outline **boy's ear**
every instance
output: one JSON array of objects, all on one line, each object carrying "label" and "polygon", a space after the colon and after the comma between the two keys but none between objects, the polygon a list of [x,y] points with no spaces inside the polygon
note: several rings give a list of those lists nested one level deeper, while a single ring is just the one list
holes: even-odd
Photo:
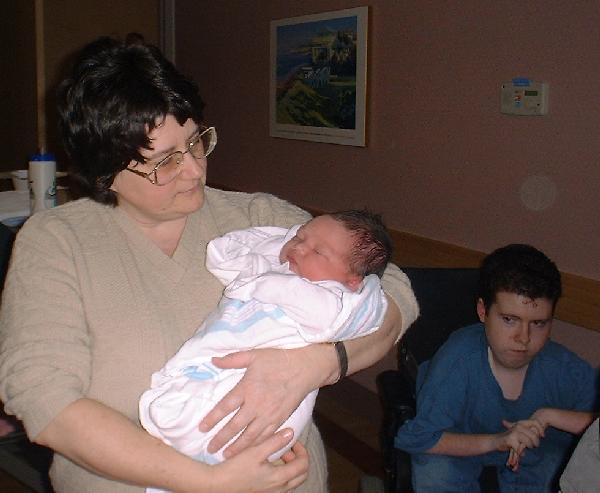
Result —
[{"label": "boy's ear", "polygon": [[484,323],[485,322],[486,312],[486,308],[482,298],[478,298],[477,303],[477,312],[480,322]]}]

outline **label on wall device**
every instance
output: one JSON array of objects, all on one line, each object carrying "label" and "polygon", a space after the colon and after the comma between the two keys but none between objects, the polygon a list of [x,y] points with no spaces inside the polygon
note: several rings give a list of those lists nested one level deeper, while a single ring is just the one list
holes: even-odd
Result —
[{"label": "label on wall device", "polygon": [[516,78],[511,81],[502,83],[501,88],[501,113],[514,115],[527,116],[539,116],[547,114],[548,110],[548,84],[543,82],[537,82],[524,78]]}]

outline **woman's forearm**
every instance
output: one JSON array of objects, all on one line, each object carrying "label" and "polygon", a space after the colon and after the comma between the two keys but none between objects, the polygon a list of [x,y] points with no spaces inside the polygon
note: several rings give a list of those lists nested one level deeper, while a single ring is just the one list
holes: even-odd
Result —
[{"label": "woman's forearm", "polygon": [[[258,349],[233,353],[221,358],[214,358],[213,363],[221,369],[248,368],[243,378],[203,419],[200,426],[201,431],[209,431],[223,418],[237,409],[236,416],[225,425],[210,442],[209,452],[217,451],[242,430],[242,435],[225,450],[225,454],[236,454],[266,435],[266,429],[270,434],[283,423],[309,393],[323,386],[334,384],[339,380],[340,367],[336,350],[332,343],[317,343],[294,349]],[[374,333],[364,337],[344,342],[348,358],[348,373],[353,373],[374,364],[386,354],[397,339],[402,329],[402,317],[394,301],[387,295],[388,307],[381,327]]]},{"label": "woman's forearm", "polygon": [[106,477],[143,486],[152,486],[179,492],[190,491],[211,491],[209,466],[196,462],[181,454],[145,432],[119,413],[97,401],[83,398],[67,406],[34,440],[38,443],[51,448],[84,467]]},{"label": "woman's forearm", "polygon": [[[351,374],[371,366],[385,356],[398,338],[402,327],[402,318],[400,312],[392,299],[387,294],[388,306],[383,323],[378,330],[366,336],[350,340],[344,341],[348,359],[348,369],[347,374]],[[340,376],[340,368],[336,351],[331,343],[315,344],[299,350],[305,353],[305,357],[311,362],[309,368],[314,368],[313,373],[318,380],[315,385],[310,387],[312,389],[336,383]]]},{"label": "woman's forearm", "polygon": [[[388,302],[388,306],[383,323],[379,329],[373,333],[363,337],[350,340],[344,342],[348,358],[348,374],[352,374],[374,364],[385,356],[394,344],[418,316],[419,308],[407,276],[395,265],[391,263],[387,266],[381,281]],[[335,383],[339,377],[339,366],[336,353],[331,345],[314,345],[309,351],[313,354],[316,366],[321,368],[319,384],[314,388]],[[317,348],[317,346],[329,346],[326,348]]]}]

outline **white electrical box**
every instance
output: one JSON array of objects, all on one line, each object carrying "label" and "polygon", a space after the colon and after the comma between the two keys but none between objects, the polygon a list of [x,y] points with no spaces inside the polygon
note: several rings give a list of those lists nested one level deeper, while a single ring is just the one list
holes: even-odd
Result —
[{"label": "white electrical box", "polygon": [[548,110],[548,84],[543,82],[537,82],[524,78],[516,78],[510,82],[506,82],[501,85],[501,113],[514,115],[529,116],[538,116],[547,114]]}]

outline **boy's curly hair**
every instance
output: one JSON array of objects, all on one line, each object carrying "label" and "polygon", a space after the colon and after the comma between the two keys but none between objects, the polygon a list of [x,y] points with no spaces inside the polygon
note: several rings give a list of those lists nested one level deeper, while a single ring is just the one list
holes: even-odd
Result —
[{"label": "boy's curly hair", "polygon": [[494,302],[497,293],[502,291],[525,296],[532,299],[539,298],[545,298],[551,301],[554,309],[558,300],[562,294],[561,277],[556,265],[543,253],[532,246],[524,244],[511,244],[496,250],[487,256],[481,264],[478,290],[479,296],[488,310]]}]

